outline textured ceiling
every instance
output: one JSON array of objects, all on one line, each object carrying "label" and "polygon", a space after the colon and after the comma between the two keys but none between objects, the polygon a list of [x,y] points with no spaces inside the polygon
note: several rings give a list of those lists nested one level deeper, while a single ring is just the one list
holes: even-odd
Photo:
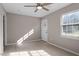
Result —
[{"label": "textured ceiling", "polygon": [[5,12],[12,13],[13,13],[21,15],[26,15],[36,17],[42,17],[47,15],[60,9],[69,5],[71,4],[69,3],[54,3],[47,6],[44,6],[50,10],[48,11],[46,11],[42,9],[37,11],[35,14],[34,10],[37,8],[33,7],[24,7],[24,5],[36,5],[33,3],[4,3],[2,4],[3,8],[7,11]]}]

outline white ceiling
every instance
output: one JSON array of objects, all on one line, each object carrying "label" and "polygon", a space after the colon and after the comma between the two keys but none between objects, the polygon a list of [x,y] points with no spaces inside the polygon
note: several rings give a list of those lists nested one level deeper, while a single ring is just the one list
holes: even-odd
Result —
[{"label": "white ceiling", "polygon": [[24,5],[36,5],[33,3],[4,3],[2,4],[3,8],[7,11],[5,12],[12,13],[13,13],[21,15],[26,15],[36,17],[42,17],[47,15],[60,9],[66,6],[70,5],[70,3],[54,3],[44,7],[46,7],[50,10],[48,11],[46,11],[42,9],[37,11],[35,14],[34,11],[36,8],[34,7],[24,7]]}]

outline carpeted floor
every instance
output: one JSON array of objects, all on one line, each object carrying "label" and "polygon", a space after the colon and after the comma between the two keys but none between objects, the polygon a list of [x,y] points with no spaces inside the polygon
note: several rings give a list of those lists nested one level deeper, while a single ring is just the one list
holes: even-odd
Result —
[{"label": "carpeted floor", "polygon": [[5,51],[3,55],[6,56],[74,56],[76,55],[63,50],[51,45],[46,42],[41,40],[42,41],[35,41],[23,42],[23,44],[19,46],[17,45],[10,45],[6,46]]}]

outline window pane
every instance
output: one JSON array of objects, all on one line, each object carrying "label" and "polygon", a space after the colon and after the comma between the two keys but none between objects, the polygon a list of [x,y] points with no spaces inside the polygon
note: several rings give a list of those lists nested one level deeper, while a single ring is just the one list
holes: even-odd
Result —
[{"label": "window pane", "polygon": [[79,12],[73,12],[75,13],[71,13],[64,15],[63,22],[63,24],[67,24],[74,23],[78,23],[79,21]]},{"label": "window pane", "polygon": [[64,14],[63,24],[68,24],[68,22],[69,16],[65,15]]},{"label": "window pane", "polygon": [[72,33],[72,26],[66,25],[64,25],[63,28],[63,32],[68,33]]},{"label": "window pane", "polygon": [[67,33],[72,33],[72,24],[71,26],[67,26]]},{"label": "window pane", "polygon": [[69,23],[77,23],[78,21],[78,16],[74,13],[75,14],[70,15]]},{"label": "window pane", "polygon": [[75,25],[74,27],[73,25],[73,34],[75,34],[79,35],[79,25]]},{"label": "window pane", "polygon": [[66,30],[66,26],[63,26],[63,30]]}]

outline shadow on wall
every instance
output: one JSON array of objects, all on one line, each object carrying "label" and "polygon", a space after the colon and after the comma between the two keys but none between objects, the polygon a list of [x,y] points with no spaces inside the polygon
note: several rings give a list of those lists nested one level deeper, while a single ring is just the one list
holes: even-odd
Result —
[{"label": "shadow on wall", "polygon": [[22,37],[17,41],[17,45],[20,45],[18,46],[22,45],[22,42],[28,38],[30,37],[28,36],[32,36],[30,35],[34,34],[34,29],[32,29]]}]

